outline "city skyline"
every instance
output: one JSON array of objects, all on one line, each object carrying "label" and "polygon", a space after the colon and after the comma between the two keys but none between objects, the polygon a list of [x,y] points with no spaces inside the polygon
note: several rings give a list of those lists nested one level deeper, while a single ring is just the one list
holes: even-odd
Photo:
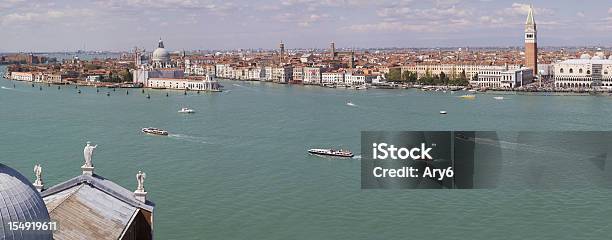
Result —
[{"label": "city skyline", "polygon": [[282,39],[288,48],[326,48],[330,41],[335,41],[340,48],[381,48],[394,47],[403,48],[454,47],[458,46],[485,47],[521,46],[523,27],[530,4],[533,4],[539,28],[539,46],[609,46],[612,38],[606,31],[612,30],[612,4],[604,1],[594,1],[586,4],[576,1],[535,1],[531,2],[482,0],[476,1],[451,0],[397,1],[328,0],[324,1],[300,0],[261,1],[255,3],[246,1],[168,0],[86,1],[79,2],[57,1],[52,2],[16,0],[0,0],[0,27],[9,34],[4,34],[0,52],[99,50],[120,51],[128,50],[136,46],[152,49],[157,38],[161,37],[168,43],[170,50],[193,49],[274,49]]}]

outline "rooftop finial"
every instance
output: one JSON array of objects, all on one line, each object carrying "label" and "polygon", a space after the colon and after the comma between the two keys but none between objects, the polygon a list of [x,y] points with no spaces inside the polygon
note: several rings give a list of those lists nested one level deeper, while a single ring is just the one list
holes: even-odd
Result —
[{"label": "rooftop finial", "polygon": [[93,146],[90,141],[87,141],[87,143],[83,150],[85,163],[84,164],[81,168],[83,170],[83,174],[90,175],[94,174],[93,173],[94,167],[92,161],[93,153],[94,151],[97,147],[97,145]]},{"label": "rooftop finial", "polygon": [[164,48],[164,46],[161,36],[158,43],[158,48]]},{"label": "rooftop finial", "polygon": [[40,164],[36,164],[34,167],[33,171],[34,171],[36,179],[35,180],[33,184],[33,185],[40,193],[43,189],[42,172],[42,168]]}]

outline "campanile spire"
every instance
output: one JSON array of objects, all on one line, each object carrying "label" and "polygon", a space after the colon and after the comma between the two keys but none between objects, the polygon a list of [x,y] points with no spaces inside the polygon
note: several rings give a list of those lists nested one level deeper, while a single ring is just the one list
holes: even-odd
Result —
[{"label": "campanile spire", "polygon": [[532,69],[534,77],[538,75],[537,62],[538,51],[537,48],[537,32],[536,23],[534,17],[534,10],[532,5],[530,7],[525,25],[525,66]]}]

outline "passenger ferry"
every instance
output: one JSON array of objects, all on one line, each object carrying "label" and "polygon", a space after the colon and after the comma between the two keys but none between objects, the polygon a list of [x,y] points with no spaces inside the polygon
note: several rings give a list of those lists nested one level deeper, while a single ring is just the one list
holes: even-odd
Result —
[{"label": "passenger ferry", "polygon": [[156,135],[167,136],[168,134],[168,132],[164,130],[156,128],[152,128],[148,127],[150,128],[142,128],[142,132],[147,134]]},{"label": "passenger ferry", "polygon": [[346,150],[339,149],[341,150],[329,149],[310,149],[309,148],[308,153],[315,155],[330,156],[337,157],[350,158],[354,156],[355,155],[351,152]]}]

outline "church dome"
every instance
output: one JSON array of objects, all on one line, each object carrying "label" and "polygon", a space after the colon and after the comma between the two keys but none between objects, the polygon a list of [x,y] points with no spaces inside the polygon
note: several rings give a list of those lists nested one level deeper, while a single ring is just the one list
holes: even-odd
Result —
[{"label": "church dome", "polygon": [[44,202],[40,195],[27,178],[14,169],[0,163],[0,225],[5,226],[0,228],[0,239],[12,240],[31,239],[52,240],[52,233],[49,231],[12,231],[7,227],[10,222],[50,222],[49,214]]},{"label": "church dome", "polygon": [[170,60],[170,54],[164,47],[163,41],[160,39],[158,44],[158,48],[155,50],[154,50],[152,58],[153,61],[164,62],[169,62]]},{"label": "church dome", "polygon": [[591,56],[590,55],[585,53],[586,54],[582,54],[580,58],[581,59],[591,59]]}]

